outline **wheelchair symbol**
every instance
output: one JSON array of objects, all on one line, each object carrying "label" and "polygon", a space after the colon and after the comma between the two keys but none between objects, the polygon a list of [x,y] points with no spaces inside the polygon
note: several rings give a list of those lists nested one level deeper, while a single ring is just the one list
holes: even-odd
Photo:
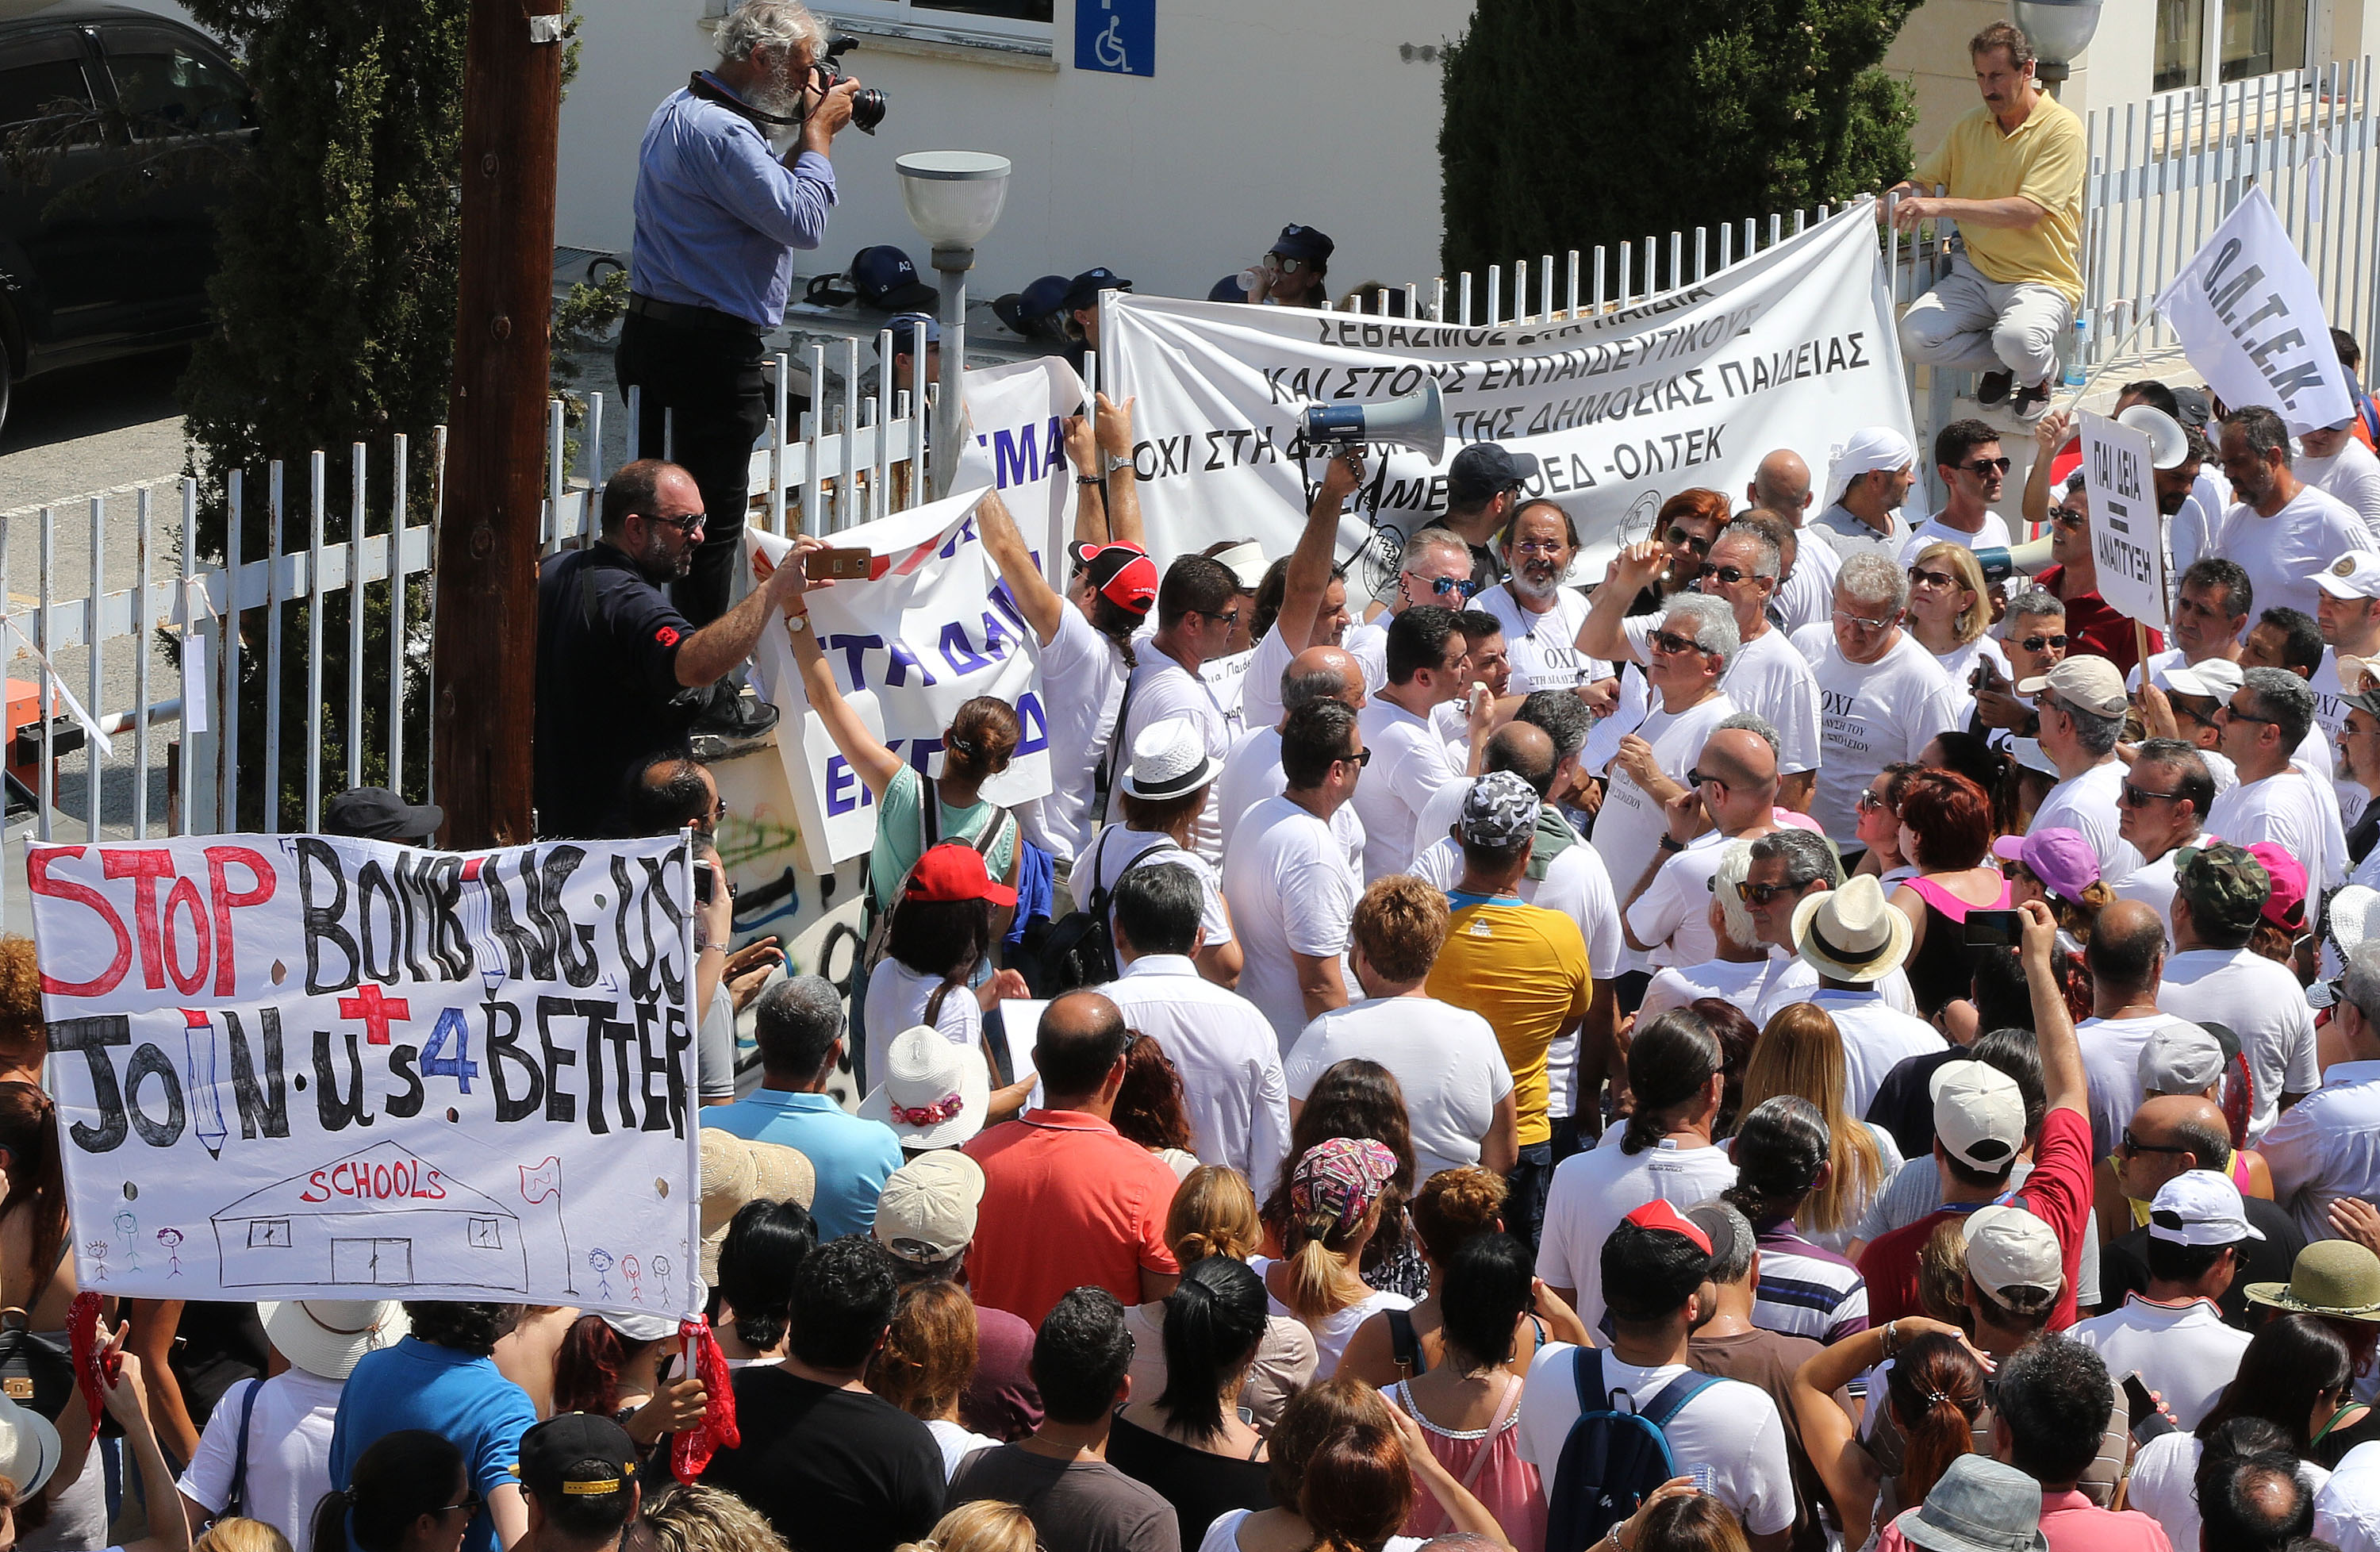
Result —
[{"label": "wheelchair symbol", "polygon": [[1128,59],[1121,35],[1121,17],[1111,14],[1106,28],[1095,42],[1095,55],[1103,67],[1113,71],[1129,72]]}]

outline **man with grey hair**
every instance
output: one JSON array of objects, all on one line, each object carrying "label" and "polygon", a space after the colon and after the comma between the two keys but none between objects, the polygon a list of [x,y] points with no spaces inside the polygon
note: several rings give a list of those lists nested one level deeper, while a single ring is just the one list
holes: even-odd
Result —
[{"label": "man with grey hair", "polygon": [[[1643,724],[1622,738],[1609,769],[1609,783],[1595,828],[1595,843],[1617,886],[1633,889],[1663,855],[1659,842],[1667,832],[1665,806],[1689,793],[1686,777],[1713,731],[1739,709],[1719,686],[1740,644],[1731,611],[1718,599],[1690,592],[1668,599],[1645,643],[1645,673],[1654,703]],[[1632,1006],[1654,966],[1648,956],[1631,949],[1622,960],[1621,1000]],[[1630,571],[1643,569],[1649,544],[1638,544],[1622,552],[1621,565]],[[1597,608],[1603,592],[1629,586],[1625,574],[1597,592]]]},{"label": "man with grey hair", "polygon": [[2252,668],[2245,671],[2242,684],[2216,712],[2220,751],[2237,769],[2239,781],[2215,800],[2206,827],[2227,842],[2243,848],[2269,841],[2305,865],[2309,889],[2317,896],[2345,882],[2348,855],[2338,805],[2328,782],[2314,780],[2292,763],[2292,753],[2313,726],[2315,702],[2307,684],[2287,669]]},{"label": "man with grey hair", "polygon": [[[1783,803],[1806,810],[1820,762],[1818,691],[1808,663],[1767,617],[1782,572],[1782,549],[1757,526],[1735,522],[1722,529],[1701,562],[1694,588],[1728,605],[1739,639],[1721,685],[1735,705],[1766,718],[1779,730]],[[1625,615],[1629,596],[1657,576],[1660,555],[1640,545],[1622,554],[1609,583],[1597,592],[1577,635],[1580,651],[1621,662],[1646,663],[1646,643],[1660,623],[1658,614]]]},{"label": "man with grey hair", "polygon": [[2057,828],[2079,831],[2093,847],[2104,882],[2118,886],[2143,862],[2140,853],[2120,834],[2118,807],[2127,769],[2115,753],[2129,704],[2120,670],[2106,658],[2087,655],[2065,658],[2042,675],[2018,681],[2017,692],[2033,697],[2039,718],[2039,746],[2060,778],[2036,809],[2028,834]]},{"label": "man with grey hair", "polygon": [[1664,1012],[1709,996],[1747,1007],[1759,992],[1771,968],[1770,948],[1762,942],[1740,889],[1751,868],[1753,841],[1726,841],[1715,847],[1716,858],[1704,897],[1706,930],[1714,945],[1710,956],[1696,963],[1669,964],[1654,973],[1636,1012],[1640,1025]]},{"label": "man with grey hair", "polygon": [[1837,575],[1829,625],[1805,627],[1791,638],[1812,667],[1819,695],[1823,757],[1809,813],[1839,846],[1856,847],[1858,798],[1886,764],[1916,759],[1936,734],[1960,726],[1955,689],[1933,655],[1899,624],[1907,600],[1907,576],[1888,552],[1863,546],[1845,558]]},{"label": "man with grey hair", "polygon": [[[1781,1007],[1810,999],[1819,988],[1817,972],[1799,954],[1792,923],[1796,908],[1805,898],[1840,887],[1845,878],[1834,848],[1822,835],[1805,829],[1781,828],[1752,842],[1745,875],[1737,891],[1769,961],[1764,979],[1742,1005],[1756,1011],[1756,1021],[1762,1025]],[[1908,1014],[1916,1011],[1904,971],[1897,966],[1873,983],[1886,1006]]]},{"label": "man with grey hair", "polygon": [[[1338,646],[1317,645],[1297,653],[1281,673],[1279,690],[1283,713],[1276,724],[1254,728],[1242,736],[1226,758],[1209,800],[1220,828],[1221,843],[1227,852],[1243,814],[1252,806],[1286,791],[1286,780],[1281,762],[1281,731],[1291,711],[1318,700],[1334,699],[1360,713],[1366,702],[1364,667],[1353,655]],[[1362,824],[1352,806],[1345,806],[1331,818],[1331,828],[1358,868],[1365,839]]]},{"label": "man with grey hair", "polygon": [[2293,452],[2289,428],[2272,408],[2256,404],[2237,409],[2220,423],[2219,461],[2235,497],[2206,552],[2237,563],[2248,574],[2256,603],[2265,609],[2282,605],[2313,617],[2320,594],[2313,579],[2343,554],[2374,548],[2375,540],[2362,517],[2330,493],[2300,480],[2292,469]]},{"label": "man with grey hair", "polygon": [[2283,1113],[2259,1146],[2272,1173],[2275,1199],[2288,1208],[2310,1240],[2338,1237],[2330,1214],[2333,1205],[2344,1198],[2380,1199],[2380,943],[2364,943],[2350,955],[2331,1025],[2331,1037],[2341,1047],[2344,1060],[2328,1067],[2320,1088]]},{"label": "man with grey hair", "polygon": [[2065,604],[2057,595],[2037,586],[2026,586],[2011,597],[1999,629],[1999,642],[2010,667],[2010,677],[2003,678],[1987,659],[1978,662],[1974,685],[1974,709],[1971,730],[1985,734],[1994,747],[2005,750],[2012,737],[2038,737],[2039,716],[2030,702],[2017,694],[2015,684],[2045,674],[2067,655],[2070,643]]},{"label": "man with grey hair", "polygon": [[1717,946],[1707,910],[1720,849],[1729,842],[1755,840],[1777,828],[1774,818],[1779,786],[1779,763],[1773,746],[1753,730],[1721,727],[1706,739],[1688,775],[1688,791],[1664,806],[1665,828],[1645,875],[1628,884],[1623,903],[1623,923],[1631,948],[1649,953],[1657,965],[1694,964],[1712,957]]},{"label": "man with grey hair", "polygon": [[760,1087],[744,1099],[702,1110],[699,1122],[742,1138],[787,1145],[809,1158],[817,1176],[817,1195],[810,1208],[822,1240],[869,1231],[881,1188],[904,1158],[897,1136],[888,1125],[846,1112],[825,1087],[843,1061],[844,1024],[842,995],[832,983],[814,974],[785,976],[764,990],[754,1006],[756,1035],[763,1073]]},{"label": "man with grey hair", "polygon": [[1376,695],[1387,685],[1386,643],[1388,627],[1395,616],[1416,604],[1428,604],[1461,612],[1479,591],[1473,579],[1472,552],[1461,535],[1440,526],[1419,529],[1405,540],[1394,579],[1377,598],[1384,611],[1346,631],[1341,645],[1364,666],[1366,693]]},{"label": "man with grey hair", "polygon": [[[816,18],[794,0],[743,0],[716,29],[720,60],[659,105],[644,134],[635,190],[629,300],[614,359],[621,390],[641,389],[637,456],[662,456],[666,433],[673,459],[695,476],[706,517],[689,574],[676,588],[681,611],[698,627],[725,612],[748,504],[748,461],[771,411],[762,372],[763,335],[782,323],[793,273],[793,251],[819,248],[838,190],[828,153],[834,135],[851,119],[858,81],[847,79],[821,92],[812,69],[825,37]],[[720,680],[695,733],[749,737],[767,731],[774,714],[744,703],[733,679]],[[781,159],[771,149],[770,135],[794,128],[796,145]]]}]

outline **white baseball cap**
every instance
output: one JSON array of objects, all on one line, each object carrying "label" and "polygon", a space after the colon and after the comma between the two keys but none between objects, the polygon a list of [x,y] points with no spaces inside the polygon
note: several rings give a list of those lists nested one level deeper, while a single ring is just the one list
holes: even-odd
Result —
[{"label": "white baseball cap", "polygon": [[965,1249],[975,1237],[979,1205],[987,1185],[983,1170],[972,1158],[954,1149],[943,1148],[918,1155],[892,1173],[880,1194],[873,1231],[876,1242],[895,1257],[914,1265],[929,1266],[945,1261]]},{"label": "white baseball cap", "polygon": [[1972,1168],[1991,1173],[2002,1170],[2024,1144],[2025,1116],[2022,1091],[2013,1077],[1985,1062],[1970,1059],[1951,1061],[1937,1070],[1928,1083],[1937,1133],[1946,1150]]},{"label": "white baseball cap", "polygon": [[2314,585],[2324,592],[2337,599],[2380,599],[2380,554],[2368,551],[2352,551],[2342,556],[2313,576]]},{"label": "white baseball cap", "polygon": [[2177,662],[2159,669],[2155,677],[2158,685],[2171,693],[2225,700],[2244,685],[2243,672],[2237,662],[2220,658],[2209,658],[2195,664],[2186,665]]},{"label": "white baseball cap", "polygon": [[2056,1293],[2063,1285],[2062,1251],[2055,1233],[2046,1222],[2022,1206],[1986,1206],[1970,1213],[1963,1229],[1966,1244],[1966,1267],[1976,1285],[1997,1296],[2011,1289],[2035,1289]]},{"label": "white baseball cap", "polygon": [[2150,1237],[2186,1245],[2205,1246],[2234,1244],[2247,1239],[2263,1240],[2266,1237],[2246,1220],[2241,1194],[2233,1182],[2220,1172],[2202,1169],[2184,1171],[2168,1180],[2157,1192],[2151,1206],[2148,1231]]}]

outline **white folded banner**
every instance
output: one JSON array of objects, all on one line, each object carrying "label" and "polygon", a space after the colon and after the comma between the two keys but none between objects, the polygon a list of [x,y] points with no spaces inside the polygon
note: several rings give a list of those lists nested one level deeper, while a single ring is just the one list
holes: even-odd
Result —
[{"label": "white folded banner", "polygon": [[2258,404],[2276,409],[2293,433],[2333,426],[2352,417],[2352,406],[2316,285],[2261,186],[2251,189],[2157,300],[2155,309],[2179,337],[2186,358],[2224,403],[2234,408]]}]

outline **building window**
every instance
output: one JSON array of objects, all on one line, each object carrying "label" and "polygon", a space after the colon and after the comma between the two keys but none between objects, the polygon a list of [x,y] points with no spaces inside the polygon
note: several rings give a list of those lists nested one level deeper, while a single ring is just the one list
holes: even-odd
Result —
[{"label": "building window", "polygon": [[2154,90],[2161,92],[2202,84],[2204,47],[2203,26],[2205,0],[2157,0]]},{"label": "building window", "polygon": [[501,1222],[498,1219],[487,1217],[471,1217],[468,1221],[468,1243],[472,1248],[503,1249]]},{"label": "building window", "polygon": [[[958,31],[1048,38],[1053,18],[1053,0],[842,0],[825,18],[831,33],[836,18],[846,18],[858,24],[887,23],[948,29]],[[850,62],[865,79],[864,67],[856,60]]]},{"label": "building window", "polygon": [[248,1243],[249,1248],[287,1248],[293,1245],[291,1221],[286,1219],[251,1219]]},{"label": "building window", "polygon": [[2229,81],[2281,71],[2301,70],[2306,65],[2307,11],[2305,0],[2222,0],[2220,40],[2219,80]]}]

